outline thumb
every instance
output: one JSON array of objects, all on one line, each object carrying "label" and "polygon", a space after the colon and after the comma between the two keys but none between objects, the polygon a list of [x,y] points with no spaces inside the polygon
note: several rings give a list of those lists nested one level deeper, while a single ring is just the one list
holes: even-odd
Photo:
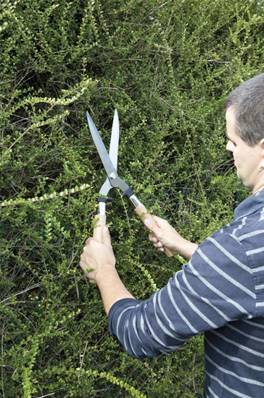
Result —
[{"label": "thumb", "polygon": [[105,222],[104,218],[98,215],[94,218],[93,224],[94,222],[93,238],[99,242],[103,242],[103,230],[105,226]]},{"label": "thumb", "polygon": [[106,244],[106,245],[111,247],[111,238],[109,230],[110,229],[106,226],[105,225],[102,229],[102,243]]}]

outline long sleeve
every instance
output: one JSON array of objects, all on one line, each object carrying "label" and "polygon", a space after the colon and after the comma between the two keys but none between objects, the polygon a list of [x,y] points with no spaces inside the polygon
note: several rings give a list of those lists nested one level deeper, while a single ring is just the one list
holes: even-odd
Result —
[{"label": "long sleeve", "polygon": [[168,281],[167,285],[146,300],[123,299],[115,303],[112,307],[109,314],[109,328],[112,335],[116,336],[127,352],[136,357],[155,356],[159,354],[177,350],[183,343],[191,337],[203,332],[218,329],[230,322],[241,319],[251,319],[255,314],[255,307],[256,297],[254,289],[254,281],[247,257],[242,245],[235,237],[227,233],[217,232],[200,245],[189,262]]}]

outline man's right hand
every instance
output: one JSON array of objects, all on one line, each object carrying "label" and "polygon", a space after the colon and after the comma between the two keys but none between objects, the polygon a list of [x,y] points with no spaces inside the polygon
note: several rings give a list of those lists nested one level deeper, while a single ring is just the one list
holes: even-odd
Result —
[{"label": "man's right hand", "polygon": [[185,239],[165,220],[159,217],[151,215],[152,216],[145,216],[143,220],[144,224],[150,232],[149,239],[157,250],[164,252],[165,248],[169,249],[173,254],[179,254],[188,259],[192,256],[197,247],[197,245]]}]

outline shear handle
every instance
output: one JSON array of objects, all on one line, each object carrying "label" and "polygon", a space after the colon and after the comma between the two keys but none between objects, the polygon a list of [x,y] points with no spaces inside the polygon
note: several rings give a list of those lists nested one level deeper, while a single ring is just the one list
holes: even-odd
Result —
[{"label": "shear handle", "polygon": [[[144,218],[147,216],[152,218],[153,222],[156,223],[154,219],[151,214],[147,211],[146,207],[135,197],[134,198],[130,197],[130,199],[133,203],[137,202],[137,204],[135,207],[135,211],[136,213],[143,222],[144,222]],[[173,254],[168,248],[164,247],[164,254],[165,252],[166,256],[171,257],[173,256]],[[135,196],[134,194],[133,196]]]}]

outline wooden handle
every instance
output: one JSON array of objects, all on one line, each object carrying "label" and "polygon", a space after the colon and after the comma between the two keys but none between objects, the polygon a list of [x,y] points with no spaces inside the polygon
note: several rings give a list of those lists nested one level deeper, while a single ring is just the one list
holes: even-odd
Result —
[{"label": "wooden handle", "polygon": [[148,212],[147,210],[143,204],[141,204],[135,208],[135,211],[136,213],[143,222],[144,218],[148,215],[151,216]]},{"label": "wooden handle", "polygon": [[[151,217],[152,221],[156,224],[155,220],[152,216],[147,210],[143,204],[141,204],[135,208],[135,211],[136,213],[143,222],[146,216]],[[164,247],[164,254],[165,252],[166,256],[171,257],[173,256],[173,254],[168,248]]]}]

